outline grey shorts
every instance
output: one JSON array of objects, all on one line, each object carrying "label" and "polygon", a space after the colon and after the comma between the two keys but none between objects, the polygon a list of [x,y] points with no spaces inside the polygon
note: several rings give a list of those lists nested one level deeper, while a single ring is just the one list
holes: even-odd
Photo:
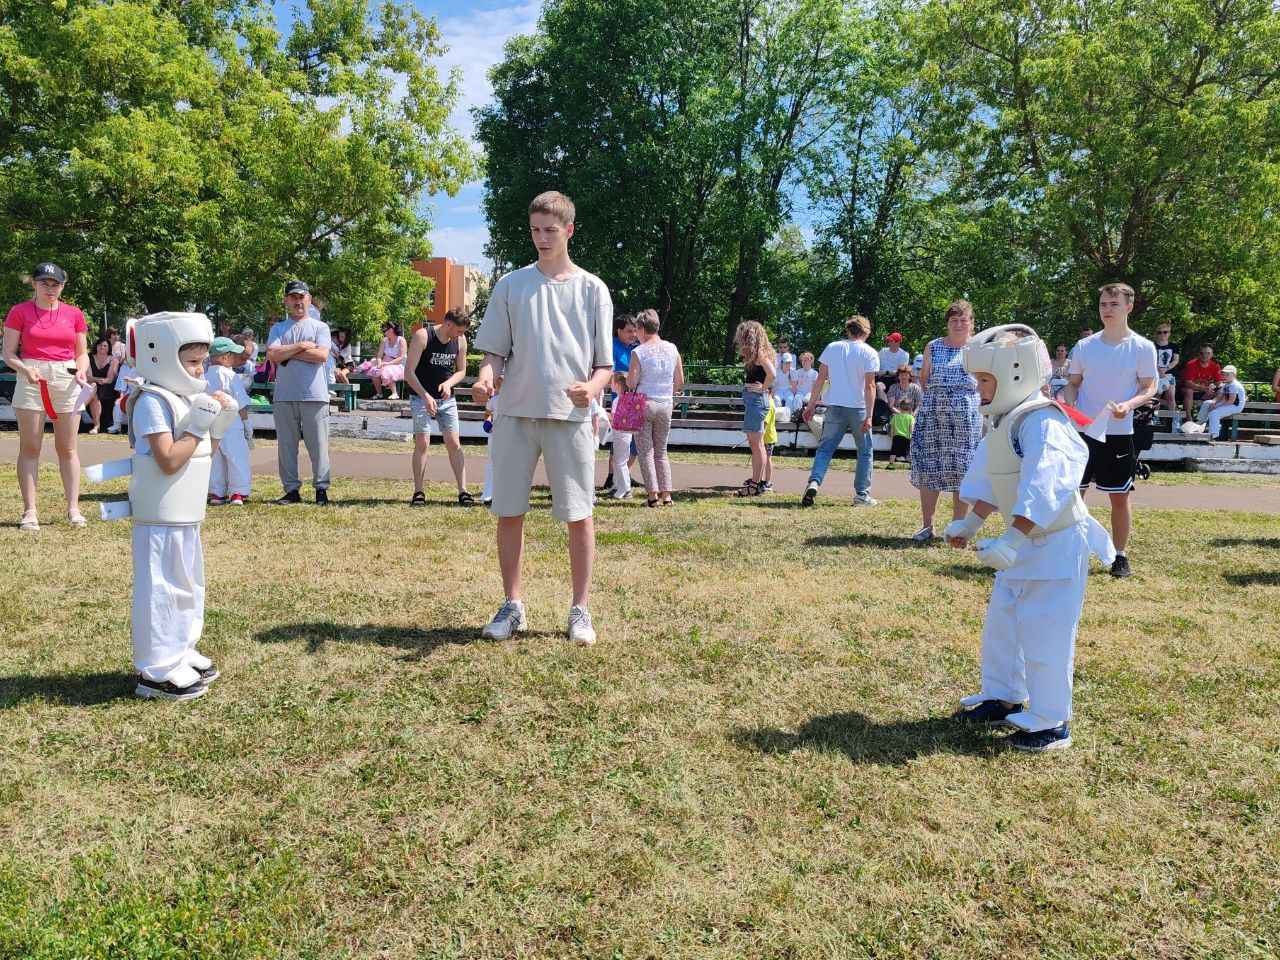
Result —
[{"label": "grey shorts", "polygon": [[537,463],[542,459],[551,492],[553,518],[563,522],[577,522],[593,515],[596,441],[590,420],[571,421],[514,417],[499,414],[495,416],[490,449],[494,481],[491,511],[499,517],[523,516],[530,510],[530,495]]},{"label": "grey shorts", "polygon": [[[452,397],[447,400],[437,401],[437,411],[436,418],[439,434],[451,433],[457,434],[459,430],[459,421],[456,397]],[[431,434],[431,416],[421,398],[415,392],[410,399],[410,405],[415,435]]]}]

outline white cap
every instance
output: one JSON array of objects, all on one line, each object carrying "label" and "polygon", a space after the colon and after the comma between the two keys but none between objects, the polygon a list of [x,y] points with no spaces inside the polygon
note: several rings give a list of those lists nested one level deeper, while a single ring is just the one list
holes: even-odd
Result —
[{"label": "white cap", "polygon": [[137,374],[144,380],[182,396],[190,396],[206,391],[206,380],[193,377],[183,367],[178,355],[181,348],[191,344],[211,345],[213,338],[213,329],[208,317],[201,313],[175,312],[161,312],[128,322],[126,334],[128,357]]},{"label": "white cap", "polygon": [[1222,367],[1222,373],[1225,374],[1229,373],[1234,375],[1238,373],[1236,366],[1230,364]]},{"label": "white cap", "polygon": [[985,373],[994,377],[998,383],[990,403],[980,406],[979,411],[985,415],[1001,415],[1010,411],[1039,390],[1050,372],[1047,349],[1031,327],[1019,324],[1008,324],[985,330],[973,337],[963,351],[963,366],[969,374]]},{"label": "white cap", "polygon": [[923,354],[919,354],[915,356],[912,364],[914,368],[918,370],[922,368],[923,362]]}]

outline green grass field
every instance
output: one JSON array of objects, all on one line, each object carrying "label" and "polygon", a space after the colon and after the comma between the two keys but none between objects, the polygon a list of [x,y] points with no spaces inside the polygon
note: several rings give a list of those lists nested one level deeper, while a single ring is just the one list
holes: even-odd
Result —
[{"label": "green grass field", "polygon": [[[914,501],[856,511],[834,496],[803,512],[792,498],[700,497],[660,511],[633,501],[601,507],[593,610],[602,642],[582,651],[562,638],[568,603],[564,529],[538,509],[529,524],[525,582],[533,633],[502,646],[475,640],[501,596],[489,515],[450,506],[443,486],[425,510],[403,507],[404,484],[337,482],[337,508],[217,508],[204,526],[208,589],[205,649],[224,671],[208,697],[189,705],[140,702],[129,696],[129,524],[49,525],[35,537],[0,528],[0,958],[703,958],[1274,957],[1280,950],[1280,518],[1255,514],[1139,512],[1130,581],[1093,576],[1079,644],[1073,750],[1034,758],[1008,752],[998,736],[958,730],[945,720],[958,697],[977,690],[978,637],[991,577],[966,553],[903,544],[918,519]],[[14,469],[0,465],[0,518],[19,515]],[[55,473],[42,475],[43,514],[55,517]]]}]

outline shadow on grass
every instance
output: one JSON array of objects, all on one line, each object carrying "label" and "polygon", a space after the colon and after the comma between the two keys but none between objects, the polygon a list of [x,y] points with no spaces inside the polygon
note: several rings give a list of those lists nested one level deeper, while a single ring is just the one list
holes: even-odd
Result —
[{"label": "shadow on grass", "polygon": [[0,709],[11,708],[27,702],[38,700],[73,706],[89,706],[131,698],[137,679],[136,673],[114,671],[89,674],[26,675],[0,677]]},{"label": "shadow on grass", "polygon": [[767,754],[781,754],[804,750],[843,753],[854,764],[904,764],[921,756],[942,752],[991,757],[1002,750],[1001,740],[963,728],[946,718],[895,721],[878,725],[855,711],[814,717],[794,732],[766,728],[738,731],[733,738],[739,743]]},{"label": "shadow on grass", "polygon": [[821,535],[807,538],[805,542],[807,546],[833,547],[868,547],[884,549],[914,549],[939,545],[942,541],[922,542],[916,541],[907,536],[877,534],[865,533],[835,534]]},{"label": "shadow on grass", "polygon": [[1230,537],[1214,539],[1211,543],[1215,547],[1238,546],[1254,546],[1280,549],[1280,537]]},{"label": "shadow on grass", "polygon": [[1233,573],[1225,574],[1224,578],[1234,586],[1280,586],[1280,571],[1258,571],[1249,573]]},{"label": "shadow on grass", "polygon": [[[426,629],[369,623],[356,625],[340,624],[329,621],[282,624],[256,634],[254,638],[258,643],[288,643],[305,642],[307,653],[317,653],[326,643],[375,644],[407,650],[412,660],[428,657],[436,650],[447,645],[462,645],[485,642],[480,639],[480,625],[450,628]],[[520,635],[525,639],[557,635],[550,631],[525,631]]]}]

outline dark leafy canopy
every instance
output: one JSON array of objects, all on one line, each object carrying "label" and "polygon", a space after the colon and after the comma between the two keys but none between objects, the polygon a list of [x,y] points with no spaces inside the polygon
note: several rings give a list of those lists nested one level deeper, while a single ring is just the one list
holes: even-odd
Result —
[{"label": "dark leafy canopy", "polygon": [[657,306],[677,340],[703,358],[719,357],[738,319],[751,315],[812,345],[837,333],[841,318],[854,311],[870,314],[878,331],[899,328],[916,344],[938,332],[941,306],[962,295],[974,300],[981,323],[1023,320],[1062,340],[1094,317],[1094,288],[1105,280],[1125,279],[1138,289],[1138,326],[1171,319],[1182,334],[1214,339],[1239,362],[1259,361],[1280,345],[1280,167],[1280,14],[1268,0],[1042,0],[853,4],[792,0],[552,0],[535,36],[515,41],[495,73],[495,101],[478,119],[489,159],[488,208],[495,260],[514,264],[531,258],[523,210],[540,189],[562,188],[579,202],[576,256],[610,283],[624,307]]},{"label": "dark leafy canopy", "polygon": [[70,300],[117,319],[131,310],[197,305],[234,319],[254,319],[279,307],[283,278],[305,276],[343,324],[367,330],[384,317],[414,319],[429,287],[408,265],[427,251],[427,223],[420,212],[423,193],[454,190],[477,173],[476,159],[446,121],[458,91],[429,64],[441,47],[436,27],[405,4],[344,0],[307,0],[290,35],[282,38],[263,0],[0,0],[0,226],[10,240],[0,250],[0,274],[9,303],[23,295],[18,278],[39,258],[57,259],[71,272]]}]

